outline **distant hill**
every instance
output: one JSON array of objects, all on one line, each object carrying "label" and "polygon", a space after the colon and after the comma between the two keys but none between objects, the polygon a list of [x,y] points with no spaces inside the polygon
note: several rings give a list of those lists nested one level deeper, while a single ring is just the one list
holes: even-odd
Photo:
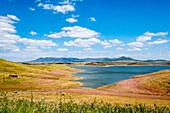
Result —
[{"label": "distant hill", "polygon": [[131,61],[135,61],[135,60],[129,57],[127,57],[121,56],[123,57],[115,58],[81,58],[83,59],[77,58],[59,58],[51,57],[39,58],[35,60],[31,61],[28,62],[35,63],[67,63],[82,62],[104,62],[119,61],[125,61],[130,60]]},{"label": "distant hill", "polygon": [[140,60],[136,60],[132,58],[123,56],[121,57],[120,57],[114,60],[115,61],[138,61]]},{"label": "distant hill", "polygon": [[167,60],[158,59],[156,60],[145,60],[142,62],[167,62]]},{"label": "distant hill", "polygon": [[86,58],[82,59],[78,58],[60,58],[50,57],[47,57],[43,58],[39,58],[35,60],[29,62],[36,63],[67,63],[82,62],[104,62],[113,61],[116,59],[114,58]]},{"label": "distant hill", "polygon": [[78,58],[59,58],[51,57],[48,57],[44,58],[39,58],[35,60],[29,62],[36,62],[49,63],[64,63],[77,62],[82,62],[82,60]]},{"label": "distant hill", "polygon": [[39,58],[35,60],[31,61],[28,62],[31,63],[67,63],[82,62],[125,62],[123,61],[128,62],[150,62],[148,63],[152,62],[150,63],[155,62],[166,62],[166,60],[158,60],[160,59],[156,60],[144,60],[144,61],[131,58],[132,57],[128,57],[122,56],[123,57],[115,58],[66,58],[62,57],[64,58],[47,57],[43,58]]}]

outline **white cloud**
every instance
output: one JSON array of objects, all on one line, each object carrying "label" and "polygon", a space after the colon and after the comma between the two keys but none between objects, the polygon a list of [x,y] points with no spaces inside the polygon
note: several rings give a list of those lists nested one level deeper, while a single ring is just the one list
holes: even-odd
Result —
[{"label": "white cloud", "polygon": [[133,47],[143,47],[145,45],[141,42],[133,42],[126,44],[130,46]]},{"label": "white cloud", "polygon": [[37,32],[33,31],[30,31],[30,34],[34,36],[35,35],[37,35]]},{"label": "white cloud", "polygon": [[119,51],[123,50],[123,48],[119,47],[117,47],[116,50]]},{"label": "white cloud", "polygon": [[163,44],[169,42],[170,40],[168,40],[158,39],[158,40],[151,42],[147,43],[150,45],[154,45]]},{"label": "white cloud", "polygon": [[15,51],[19,51],[19,48],[15,45],[17,42],[17,41],[20,37],[14,34],[16,33],[15,27],[16,26],[12,25],[18,21],[20,20],[14,15],[8,15],[6,16],[0,16],[0,50],[6,51],[8,50]]},{"label": "white cloud", "polygon": [[25,47],[24,52],[44,52],[42,50],[35,46],[26,46],[26,49]]},{"label": "white cloud", "polygon": [[58,3],[60,4],[73,4],[69,1],[71,0],[64,0],[61,2]]},{"label": "white cloud", "polygon": [[68,21],[66,22],[73,23],[77,22],[79,21],[75,18],[80,16],[78,15],[74,16],[76,15],[72,15],[72,17],[65,20]]},{"label": "white cloud", "polygon": [[152,33],[147,31],[147,32],[144,33],[144,35],[149,36],[163,36],[168,35],[168,32],[164,32]]},{"label": "white cloud", "polygon": [[108,41],[114,45],[118,45],[123,44],[123,42],[117,39],[112,39],[114,40],[110,40]]},{"label": "white cloud", "polygon": [[13,20],[18,21],[20,20],[14,15],[9,15],[8,13],[7,17]]},{"label": "white cloud", "polygon": [[90,17],[90,21],[95,22],[97,20],[93,17]]},{"label": "white cloud", "polygon": [[88,39],[83,39],[85,40],[81,39],[77,39],[73,41],[65,42],[64,41],[64,45],[69,46],[82,47],[89,47],[93,45],[101,43],[100,42],[100,40],[95,38],[90,38]]},{"label": "white cloud", "polygon": [[25,38],[21,38],[17,41],[26,45],[35,46],[44,48],[53,46],[57,46],[58,45],[49,40],[37,40]]},{"label": "white cloud", "polygon": [[103,44],[104,48],[111,48],[113,46],[106,40],[100,42],[102,46]]},{"label": "white cloud", "polygon": [[[0,16],[0,51],[3,52],[11,52],[9,51],[15,52],[22,51],[20,50],[24,48],[25,47],[27,50],[30,49],[26,46],[32,46],[42,48],[48,48],[53,46],[57,46],[58,45],[49,40],[39,40],[24,38],[22,38],[18,35],[15,33],[17,32],[14,25],[18,20],[19,22],[19,20],[16,16],[12,15],[8,15],[6,16]],[[22,48],[20,48],[20,44],[24,45],[23,46]]]},{"label": "white cloud", "polygon": [[133,42],[126,44],[132,47],[133,48],[140,48],[148,45],[149,44],[150,45],[160,43],[166,43],[167,40],[160,40],[152,42],[147,42],[151,40],[152,40],[153,37],[162,37],[168,35],[168,32],[156,32],[158,33],[145,32],[143,35],[139,36],[136,38],[136,42]]},{"label": "white cloud", "polygon": [[68,21],[66,22],[73,23],[78,22],[78,20],[74,18],[69,18],[65,20]]},{"label": "white cloud", "polygon": [[92,30],[78,26],[75,26],[71,27],[63,27],[61,32],[55,33],[54,33],[47,35],[47,37],[54,38],[70,37],[75,38],[97,38],[99,35],[99,33],[93,30]]},{"label": "white cloud", "polygon": [[152,37],[157,36],[163,36],[168,35],[168,32],[159,32],[157,33],[145,32],[144,35],[142,35],[138,37],[137,37],[136,41],[140,42],[144,42],[148,41],[152,39]]},{"label": "white cloud", "polygon": [[101,45],[105,46],[103,47],[106,48],[110,48],[114,46],[123,46],[125,44],[123,42],[117,39],[113,39],[111,40],[107,40],[101,41]]},{"label": "white cloud", "polygon": [[132,48],[130,49],[126,50],[128,51],[141,51],[141,49],[139,48]]},{"label": "white cloud", "polygon": [[145,42],[151,40],[152,36],[148,35],[144,35],[137,37],[137,40],[135,41],[140,42]]},{"label": "white cloud", "polygon": [[64,52],[68,51],[68,49],[66,48],[58,48],[57,51]]},{"label": "white cloud", "polygon": [[84,48],[84,51],[92,51],[94,49],[90,48]]},{"label": "white cloud", "polygon": [[35,8],[29,7],[30,12],[31,11],[35,11]]},{"label": "white cloud", "polygon": [[75,9],[74,6],[70,4],[60,5],[47,4],[39,3],[38,5],[39,7],[43,7],[43,9],[48,10],[54,10],[52,11],[57,12],[65,14],[68,12],[72,12],[76,10]]}]

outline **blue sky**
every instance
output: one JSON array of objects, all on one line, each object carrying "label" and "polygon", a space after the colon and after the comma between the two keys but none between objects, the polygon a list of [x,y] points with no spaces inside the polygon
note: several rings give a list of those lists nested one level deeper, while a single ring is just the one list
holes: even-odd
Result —
[{"label": "blue sky", "polygon": [[126,56],[138,59],[166,59],[170,60],[170,37],[169,33],[170,29],[170,0],[105,0],[0,0],[0,57],[8,60],[17,61],[27,61],[42,57],[76,57],[80,58],[93,57],[115,57]]}]

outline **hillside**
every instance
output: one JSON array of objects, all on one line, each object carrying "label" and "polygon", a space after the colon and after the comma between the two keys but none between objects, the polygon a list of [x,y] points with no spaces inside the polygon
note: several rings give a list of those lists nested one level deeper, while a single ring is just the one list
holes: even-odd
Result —
[{"label": "hillside", "polygon": [[165,71],[161,71],[149,74],[137,76],[132,77],[132,79],[126,80],[124,80],[112,85],[104,86],[98,89],[107,91],[112,92],[114,92],[122,94],[129,94],[133,95],[134,94],[141,95],[160,96],[169,98],[170,96],[170,70],[163,70]]},{"label": "hillside", "polygon": [[[29,65],[17,63],[12,62],[1,59],[0,60],[0,90],[21,90],[40,89],[52,89],[67,88],[71,87],[72,88],[81,85],[81,84],[77,82],[73,82],[70,80],[76,80],[80,78],[71,75],[74,74],[72,73],[79,71],[81,70],[79,70],[73,69],[64,65],[55,65],[57,64],[49,65]],[[16,74],[19,76],[17,77],[12,77],[8,76],[11,74]]]}]

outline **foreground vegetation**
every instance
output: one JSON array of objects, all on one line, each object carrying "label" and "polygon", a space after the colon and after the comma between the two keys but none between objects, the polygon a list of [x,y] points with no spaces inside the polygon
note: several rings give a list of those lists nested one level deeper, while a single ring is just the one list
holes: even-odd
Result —
[{"label": "foreground vegetation", "polygon": [[121,106],[117,104],[113,105],[102,101],[99,102],[95,100],[92,102],[85,102],[77,103],[72,100],[68,101],[66,101],[62,98],[63,94],[60,93],[60,98],[54,102],[46,102],[44,98],[40,101],[34,101],[34,95],[31,93],[30,99],[9,99],[6,92],[1,94],[0,103],[0,113],[14,113],[12,112],[19,113],[152,113],[170,113],[170,109],[168,107],[158,106],[155,103],[154,107],[149,107],[144,105],[146,104],[132,105],[128,104],[122,105]]}]

